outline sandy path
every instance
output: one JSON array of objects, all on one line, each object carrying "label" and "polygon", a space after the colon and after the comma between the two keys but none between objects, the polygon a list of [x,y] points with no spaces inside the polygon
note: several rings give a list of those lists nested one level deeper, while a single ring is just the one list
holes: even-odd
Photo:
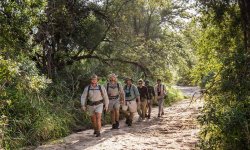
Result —
[{"label": "sandy path", "polygon": [[[92,130],[88,130],[69,135],[68,137],[63,138],[61,143],[53,145],[46,145],[38,147],[37,150],[53,150],[57,149],[78,150],[86,149],[88,150],[107,149],[111,150],[112,149],[173,149],[184,150],[195,149],[195,146],[198,140],[197,135],[199,131],[199,126],[197,125],[196,118],[199,113],[199,108],[201,108],[203,104],[202,101],[193,102],[189,107],[190,101],[189,99],[185,99],[176,103],[170,107],[164,109],[165,115],[161,118],[157,118],[157,108],[153,109],[152,119],[147,120],[142,122],[137,122],[136,118],[132,127],[127,127],[124,122],[124,120],[121,121],[121,128],[118,130],[110,130],[111,126],[107,124],[102,130],[102,135],[98,138],[94,137]],[[187,95],[191,95],[195,91],[199,89],[193,87],[175,87],[181,90]]]}]

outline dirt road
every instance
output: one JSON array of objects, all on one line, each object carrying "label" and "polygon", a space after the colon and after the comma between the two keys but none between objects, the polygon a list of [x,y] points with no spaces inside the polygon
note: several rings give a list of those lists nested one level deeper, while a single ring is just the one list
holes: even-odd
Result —
[{"label": "dirt road", "polygon": [[[191,100],[187,99],[178,102],[171,106],[164,109],[165,115],[161,118],[157,118],[157,108],[153,108],[153,118],[139,123],[136,118],[132,127],[127,127],[124,120],[121,121],[121,128],[118,130],[111,130],[111,125],[106,125],[102,130],[101,137],[98,138],[94,137],[92,130],[87,130],[82,132],[76,133],[62,139],[61,143],[53,145],[46,145],[38,147],[37,150],[80,150],[84,149],[91,150],[97,150],[101,149],[105,150],[118,149],[167,149],[186,150],[195,149],[198,140],[197,135],[199,131],[199,127],[197,124],[196,118],[199,113],[199,109],[202,107],[203,103],[202,101],[197,101],[193,103],[189,106]],[[199,89],[195,87],[174,87],[183,91],[185,95],[191,95]]]}]

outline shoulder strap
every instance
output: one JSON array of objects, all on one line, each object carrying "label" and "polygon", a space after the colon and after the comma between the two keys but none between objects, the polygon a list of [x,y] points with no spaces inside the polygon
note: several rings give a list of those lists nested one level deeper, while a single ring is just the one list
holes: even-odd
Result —
[{"label": "shoulder strap", "polygon": [[109,89],[109,81],[107,84],[107,93]]},{"label": "shoulder strap", "polygon": [[103,91],[102,90],[101,85],[98,85],[99,89],[101,93],[101,96],[104,97]]},{"label": "shoulder strap", "polygon": [[133,90],[135,96],[136,95],[135,88],[136,86],[131,85],[130,88],[133,86]]},{"label": "shoulder strap", "polygon": [[[98,85],[99,89],[101,93],[101,96],[104,97],[103,91],[102,90],[101,85]],[[90,86],[89,84],[87,92],[87,97],[86,95],[87,99],[89,96]]]},{"label": "shoulder strap", "polygon": [[[124,90],[127,90],[127,85],[125,85]],[[131,90],[132,84],[129,88],[129,92]]]},{"label": "shoulder strap", "polygon": [[118,81],[117,83],[117,87],[119,92],[120,92],[120,89]]},{"label": "shoulder strap", "polygon": [[86,99],[87,98],[88,100],[90,88],[90,84],[88,87]]}]

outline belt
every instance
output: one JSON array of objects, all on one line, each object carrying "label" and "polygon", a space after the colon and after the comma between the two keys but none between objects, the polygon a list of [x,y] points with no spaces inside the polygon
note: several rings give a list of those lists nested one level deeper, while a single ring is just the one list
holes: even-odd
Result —
[{"label": "belt", "polygon": [[127,101],[135,101],[137,99],[132,99],[130,100],[124,100]]},{"label": "belt", "polygon": [[115,100],[119,98],[119,95],[115,96],[111,96],[110,95],[109,100]]},{"label": "belt", "polygon": [[92,106],[98,105],[103,103],[103,100],[95,101],[89,101],[88,99],[87,104],[87,105]]}]

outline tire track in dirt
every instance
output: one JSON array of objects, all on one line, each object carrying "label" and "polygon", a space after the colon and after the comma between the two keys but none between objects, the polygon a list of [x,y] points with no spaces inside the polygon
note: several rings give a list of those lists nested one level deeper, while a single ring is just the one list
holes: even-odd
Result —
[{"label": "tire track in dirt", "polygon": [[[203,101],[199,100],[193,103],[189,106],[191,99],[185,99],[174,104],[170,107],[164,108],[165,114],[162,118],[157,118],[157,108],[153,108],[152,115],[152,119],[147,120],[139,122],[135,119],[132,127],[127,127],[124,120],[120,121],[121,127],[119,130],[110,130],[112,125],[107,125],[103,127],[101,137],[95,138],[92,130],[88,130],[72,134],[67,137],[63,138],[60,143],[57,144],[45,145],[38,147],[37,150],[59,150],[63,149],[70,150],[80,150],[85,149],[90,150],[123,149],[167,149],[186,150],[195,149],[198,141],[198,137],[197,136],[200,129],[196,119],[199,114],[199,110],[203,105]],[[189,96],[193,93],[198,90],[196,87],[176,87],[184,92],[184,94]]]}]

